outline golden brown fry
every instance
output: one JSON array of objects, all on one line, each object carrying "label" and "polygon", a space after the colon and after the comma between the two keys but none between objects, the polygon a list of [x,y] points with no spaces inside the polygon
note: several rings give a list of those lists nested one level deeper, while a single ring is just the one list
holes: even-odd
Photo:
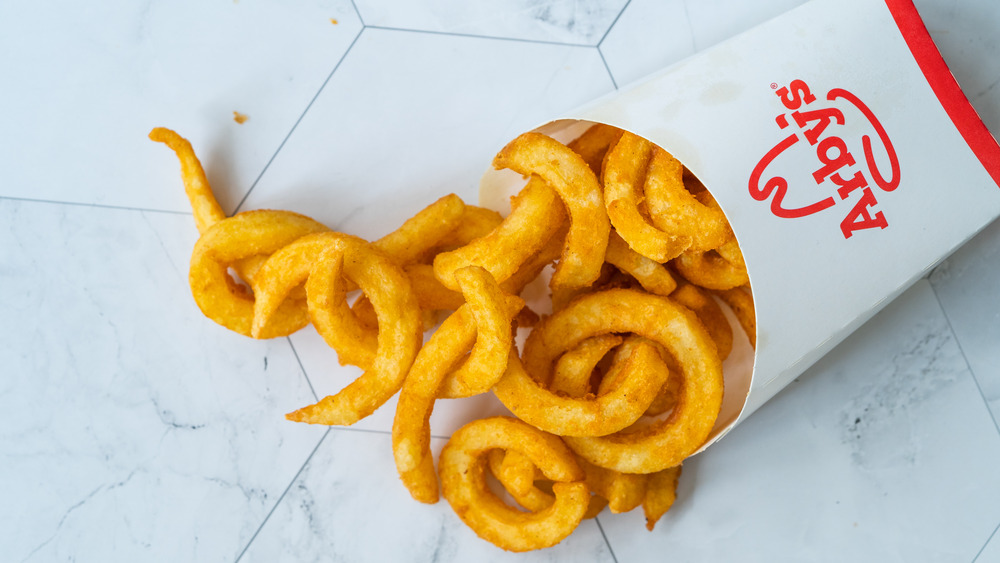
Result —
[{"label": "golden brown fry", "polygon": [[[332,247],[342,251],[349,245],[356,250],[366,250],[368,243],[352,236],[334,232],[323,232],[313,236],[303,237],[277,251],[262,265],[254,279],[254,288],[258,297],[254,305],[253,334],[258,334],[266,330],[275,311],[284,304],[291,289],[304,283],[313,273],[317,262],[326,250]],[[364,369],[369,368],[377,353],[377,314],[371,304],[371,311],[376,318],[372,319],[365,312],[366,306],[360,304],[356,315],[346,304],[346,280],[336,279],[339,298],[331,298],[328,311],[309,311],[314,320],[319,315],[320,322],[316,328],[331,347],[335,349],[342,365],[355,365]],[[330,269],[336,271],[343,269],[343,259],[333,256],[335,263]]]},{"label": "golden brown fry", "polygon": [[746,263],[743,255],[737,240],[733,237],[723,244],[714,249],[720,256],[734,267],[742,270],[746,270]]},{"label": "golden brown fry", "polygon": [[591,491],[607,500],[609,509],[613,513],[622,513],[630,511],[641,504],[646,494],[647,474],[628,474],[605,468],[593,464],[579,457],[577,460],[586,473],[586,482]]},{"label": "golden brown fry", "polygon": [[725,360],[731,352],[733,344],[733,336],[731,327],[720,306],[711,296],[694,285],[685,283],[680,286],[671,294],[671,298],[680,304],[692,310],[705,326],[717,348],[720,359]]},{"label": "golden brown fry", "polygon": [[749,285],[715,292],[731,309],[749,339],[751,346],[756,346],[756,322],[753,298]]},{"label": "golden brown fry", "polygon": [[707,191],[702,191],[696,196],[691,194],[685,186],[683,179],[684,168],[672,155],[660,148],[654,147],[644,188],[645,200],[651,222],[662,231],[688,237],[691,244],[689,250],[703,251],[715,248],[729,240],[733,236],[723,213]]},{"label": "golden brown fry", "polygon": [[[350,308],[355,317],[363,328],[365,333],[370,334],[369,340],[371,344],[364,347],[370,350],[373,358],[376,342],[376,338],[378,326],[377,316],[374,307],[371,302],[364,294],[358,296]],[[344,366],[347,362],[342,363]]]},{"label": "golden brown fry", "polygon": [[475,340],[474,322],[467,307],[463,306],[447,318],[421,349],[401,390],[393,423],[393,452],[400,478],[415,500],[426,503],[433,503],[438,501],[438,484],[430,451],[430,435],[429,420],[441,381],[452,367],[462,359]]},{"label": "golden brown fry", "polygon": [[612,126],[598,123],[591,126],[579,137],[568,144],[569,148],[581,156],[598,178],[602,176],[602,168],[604,159],[609,149],[616,144],[622,135],[622,130]]},{"label": "golden brown fry", "polygon": [[653,417],[658,416],[674,408],[682,381],[676,361],[658,345],[638,335],[631,335],[626,338],[621,346],[616,350],[606,374],[597,384],[598,394],[606,392],[614,382],[617,377],[621,377],[620,367],[624,359],[639,342],[643,341],[656,345],[659,355],[659,359],[652,362],[655,368],[667,372],[664,376],[666,380],[643,415]]},{"label": "golden brown fry", "polygon": [[521,293],[527,285],[539,277],[545,267],[557,260],[562,252],[564,238],[568,228],[568,223],[564,223],[562,227],[542,248],[539,252],[522,264],[514,275],[502,282],[501,286],[505,292],[516,295]]},{"label": "golden brown fry", "polygon": [[[305,235],[328,230],[325,226],[305,216],[285,211],[249,211],[217,222],[200,237],[193,250],[189,274],[189,281],[193,297],[201,310],[208,318],[240,334],[251,336],[255,302],[255,296],[243,286],[236,283],[228,273],[228,268],[240,260],[258,255],[267,255]],[[290,301],[275,310],[272,321],[267,329],[256,332],[256,338],[270,338],[288,335],[308,324],[308,314],[302,302]]]},{"label": "golden brown fry", "polygon": [[656,417],[671,410],[676,406],[681,386],[683,379],[675,360],[667,354],[661,354],[661,358],[664,360],[664,364],[669,372],[666,383],[662,386],[656,397],[646,411],[645,416],[652,417]]},{"label": "golden brown fry", "polygon": [[[683,374],[680,397],[672,415],[635,432],[624,431],[601,437],[566,437],[567,443],[580,455],[595,464],[627,473],[651,473],[677,464],[700,447],[710,433],[721,407],[723,384],[721,361],[706,330],[691,311],[675,304],[667,298],[627,289],[613,289],[582,296],[565,308],[544,320],[528,337],[524,349],[525,366],[540,380],[546,380],[556,358],[585,339],[600,334],[619,332],[635,333],[654,341],[676,359]],[[512,360],[507,373],[517,368]],[[500,390],[507,375],[494,390]]]},{"label": "golden brown fry", "polygon": [[558,194],[538,176],[533,176],[519,194],[512,199],[512,212],[492,232],[457,249],[439,254],[434,259],[434,271],[440,282],[450,289],[458,289],[453,275],[456,270],[469,265],[478,265],[488,270],[499,282],[503,282],[515,274],[522,264],[538,253],[559,229],[566,216]]},{"label": "golden brown fry", "polygon": [[442,310],[453,311],[462,305],[465,301],[461,293],[447,288],[435,277],[433,267],[428,264],[411,264],[403,267],[408,276],[421,308],[425,310]]},{"label": "golden brown fry", "polygon": [[[309,309],[314,326],[328,344],[336,350],[342,363],[349,361],[363,367],[365,371],[360,377],[336,394],[288,415],[289,420],[319,424],[348,425],[369,415],[399,390],[422,341],[422,323],[419,308],[406,276],[396,263],[362,239],[338,233],[326,232],[303,237],[272,255],[258,273],[257,282],[263,298],[258,301],[254,325],[263,328],[270,324],[271,312],[276,309],[289,289],[300,283],[304,275]],[[370,332],[363,327],[346,303],[346,280],[357,284],[372,303],[379,321],[374,351],[371,347]]]},{"label": "golden brown fry", "polygon": [[[552,482],[545,479],[525,455],[515,450],[507,451],[495,448],[488,453],[488,468],[516,502],[527,511],[537,512],[550,506],[555,502],[555,497],[552,492]],[[608,504],[608,500],[596,494],[591,496],[583,519],[594,519]],[[511,458],[518,460],[509,464],[503,463]],[[531,473],[523,466],[526,462],[530,467]],[[526,481],[529,477],[532,481]]]},{"label": "golden brown fry", "polygon": [[551,284],[553,288],[562,286],[574,288],[587,286],[599,276],[610,229],[610,223],[604,209],[602,190],[596,177],[580,156],[558,141],[538,133],[525,133],[509,143],[494,159],[493,166],[497,169],[509,168],[526,176],[536,174],[558,193],[568,211],[570,225],[561,259],[552,277]]},{"label": "golden brown fry", "polygon": [[[351,307],[352,312],[363,327],[374,334],[377,330],[378,326],[377,316],[373,306],[366,296],[360,295]],[[439,311],[435,310],[421,309],[420,311],[423,330],[425,332],[433,329],[440,323],[440,319],[438,315]]]},{"label": "golden brown fry", "polygon": [[[497,211],[467,204],[464,212],[456,228],[445,236],[439,243],[440,249],[449,250],[466,245],[475,240],[487,235],[503,222],[503,218]],[[432,260],[434,256],[424,256],[425,260],[420,261]]]},{"label": "golden brown fry", "polygon": [[516,324],[517,328],[530,328],[535,326],[540,320],[539,315],[527,307],[523,307],[514,320]]},{"label": "golden brown fry", "polygon": [[[535,480],[544,478],[528,457],[515,449],[508,452],[502,450],[492,450],[490,460],[491,470],[511,494],[517,496],[529,494],[534,485]],[[499,461],[495,465],[494,461]]]},{"label": "golden brown fry", "polygon": [[[425,330],[429,330],[438,324],[439,320],[436,311],[456,311],[465,301],[461,293],[447,289],[434,276],[432,267],[428,264],[415,263],[404,266],[404,270],[410,280],[412,288],[424,317],[423,323]],[[363,326],[372,330],[378,328],[373,307],[367,297],[361,294],[350,308]]]},{"label": "golden brown fry", "polygon": [[620,335],[610,334],[603,334],[584,340],[574,348],[561,355],[555,365],[551,382],[548,386],[551,391],[571,397],[583,397],[590,392],[591,375],[600,360],[611,350],[622,343],[623,339]]},{"label": "golden brown fry", "polygon": [[724,290],[748,284],[749,279],[745,266],[729,261],[715,250],[703,251],[686,251],[676,258],[672,263],[678,273],[689,282],[704,288],[714,290]]},{"label": "golden brown fry", "polygon": [[[622,344],[617,347],[606,366],[605,372],[598,382],[597,389],[597,396],[606,393],[620,383],[620,379],[627,375],[622,370],[629,356],[633,354],[639,345],[651,347],[657,351],[656,355],[650,355],[650,369],[657,369],[665,372],[669,370],[663,361],[661,348],[654,342],[639,335],[631,334],[623,338]],[[664,385],[667,375],[663,375]],[[658,375],[657,379],[662,378]]]},{"label": "golden brown fry", "polygon": [[213,193],[201,164],[194,152],[190,142],[173,131],[162,127],[157,127],[150,132],[149,138],[154,141],[164,143],[175,152],[180,161],[182,178],[187,196],[190,202],[198,231],[203,234],[214,224],[226,218],[226,214],[218,203]]},{"label": "golden brown fry", "polygon": [[536,512],[549,507],[554,503],[555,498],[550,491],[543,490],[535,484],[535,480],[539,478],[544,479],[527,456],[515,450],[492,449],[488,455],[488,467],[490,471],[519,505],[531,512]]},{"label": "golden brown fry", "polygon": [[615,266],[621,271],[634,277],[646,291],[659,295],[668,296],[676,289],[677,283],[667,269],[663,265],[652,260],[631,249],[627,243],[614,230],[610,234],[605,260]]},{"label": "golden brown fry", "polygon": [[623,376],[603,395],[574,398],[561,396],[543,387],[525,372],[520,361],[514,353],[508,364],[507,371],[492,389],[499,400],[519,418],[543,430],[562,436],[604,436],[625,428],[637,420],[652,402],[665,380],[667,372],[657,368],[652,362],[659,359],[658,351],[651,346],[638,346],[621,367]]},{"label": "golden brown fry", "polygon": [[476,341],[468,358],[458,367],[448,374],[440,386],[439,395],[443,398],[463,398],[487,392],[502,376],[506,368],[507,360],[505,356],[513,347],[512,319],[524,305],[524,301],[516,296],[506,295],[488,272],[476,266],[462,268],[455,274],[475,320]]},{"label": "golden brown fry", "polygon": [[[558,437],[540,431],[520,421],[504,417],[495,417],[471,422],[454,433],[440,455],[439,470],[443,494],[456,513],[477,535],[506,550],[519,552],[549,547],[562,541],[578,526],[589,506],[590,494],[584,481],[585,475],[576,462],[572,453]],[[523,452],[551,481],[555,500],[550,506],[536,512],[522,512],[506,504],[490,491],[485,480],[488,452],[496,448]]]},{"label": "golden brown fry", "polygon": [[429,250],[438,245],[446,236],[457,228],[464,214],[466,206],[456,194],[449,194],[431,204],[406,221],[396,230],[372,243],[377,248],[401,265],[413,263]]},{"label": "golden brown fry", "polygon": [[437,482],[431,457],[429,420],[436,399],[441,395],[446,378],[456,366],[461,366],[452,386],[464,391],[474,385],[490,387],[505,371],[508,352],[512,346],[511,319],[524,303],[520,298],[503,295],[492,276],[482,268],[473,266],[461,269],[455,274],[468,302],[447,318],[418,353],[400,393],[392,429],[394,457],[401,480],[416,500],[427,503],[437,502],[438,496]]},{"label": "golden brown fry", "polygon": [[646,172],[654,146],[641,137],[625,132],[606,157],[603,171],[604,197],[610,221],[618,233],[634,251],[658,263],[664,263],[674,258],[690,246],[691,242],[690,236],[672,231],[663,231],[652,225],[641,213],[639,209],[641,194],[646,177]]},{"label": "golden brown fry", "polygon": [[[198,230],[203,234],[212,226],[226,218],[210,186],[201,164],[189,142],[172,130],[160,127],[152,130],[148,136],[152,140],[165,143],[176,153],[181,165],[182,179]],[[242,281],[252,285],[254,273],[268,256],[265,254],[249,255],[234,261],[229,265]],[[290,301],[301,301],[301,303],[289,304],[290,308],[306,310],[304,291],[302,288],[296,288],[290,295]]]},{"label": "golden brown fry", "polygon": [[649,531],[653,530],[656,523],[675,503],[678,480],[681,473],[681,465],[678,466],[662,470],[648,475],[645,494],[642,504],[646,520],[646,526]]}]

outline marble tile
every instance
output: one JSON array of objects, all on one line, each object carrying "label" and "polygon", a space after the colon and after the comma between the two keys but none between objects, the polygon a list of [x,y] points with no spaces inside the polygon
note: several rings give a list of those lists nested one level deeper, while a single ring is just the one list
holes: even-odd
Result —
[{"label": "marble tile", "polygon": [[973,372],[983,394],[996,420],[1000,420],[1000,345],[1000,300],[996,299],[998,283],[1000,279],[1000,222],[994,222],[935,269],[930,276],[930,281]]},{"label": "marble tile", "polygon": [[[492,562],[515,561],[531,562],[572,561],[610,562],[614,560],[596,522],[587,520],[568,538],[553,548],[520,554],[506,552],[480,539],[455,514],[444,499],[433,505],[422,504],[412,499],[399,481],[392,458],[391,440],[388,436],[344,429],[332,429],[261,530],[240,561],[244,563],[292,561],[348,561],[355,562],[418,561],[434,562],[459,561]],[[435,451],[443,447],[443,440],[432,440]]]},{"label": "marble tile", "polygon": [[668,554],[672,560],[752,561],[972,561],[1000,520],[1000,485],[994,475],[1000,456],[1000,439],[954,337],[928,283],[922,280],[717,444],[685,464],[677,503],[650,534],[645,530],[641,513],[599,518],[619,561],[655,561]]},{"label": "marble tile", "polygon": [[612,89],[607,73],[595,49],[371,29],[366,29],[247,199],[242,209],[270,207],[300,210],[337,229],[373,239],[388,233],[412,214],[450,191],[470,202],[476,202],[478,182],[494,154],[513,137]]},{"label": "marble tile", "polygon": [[729,38],[802,4],[804,0],[769,0],[762,2],[709,1],[697,2],[686,0],[632,0],[599,46],[618,85],[622,86],[681,60],[692,54]]},{"label": "marble tile", "polygon": [[994,531],[989,541],[978,555],[974,561],[977,562],[984,563],[994,561],[1000,561],[1000,535],[997,534],[997,530]]},{"label": "marble tile", "polygon": [[702,2],[687,0],[686,6],[693,37],[693,43],[696,50],[702,50],[748,30],[773,18],[804,4],[806,0],[767,0],[753,4],[729,0],[717,0]]},{"label": "marble tile", "polygon": [[[599,48],[618,86],[630,83],[693,54],[695,50],[691,26],[687,18],[687,9],[684,0],[654,1],[632,0],[601,43]],[[653,28],[660,29],[658,33],[651,33]]]},{"label": "marble tile", "polygon": [[189,296],[186,265],[196,234],[190,215],[132,211],[0,199],[0,342],[0,367],[0,494],[7,509],[0,511],[0,540],[6,561],[207,561],[234,560],[318,442],[323,430],[284,423],[281,414],[314,397],[286,339],[261,342],[240,337],[204,319]]},{"label": "marble tile", "polygon": [[395,2],[388,0],[357,0],[358,9],[366,25],[516,39],[586,45],[594,45],[602,38],[628,0],[603,1],[594,0],[507,0],[484,3],[464,2],[458,0],[436,1]]},{"label": "marble tile", "polygon": [[[291,10],[273,3],[245,2],[132,2],[120,0],[92,5],[62,0],[41,2],[6,2],[0,5],[0,61],[5,85],[0,95],[5,110],[0,115],[0,152],[18,158],[0,157],[0,196],[167,210],[189,209],[180,185],[176,160],[168,150],[145,137],[154,126],[171,126],[196,144],[225,209],[234,209],[362,28],[350,0],[310,0]],[[250,117],[243,125],[234,122],[234,110]]]},{"label": "marble tile", "polygon": [[913,0],[938,48],[965,93],[995,137],[1000,136],[1000,58],[994,54],[1000,49],[1000,3],[987,0],[952,2],[940,0]]}]

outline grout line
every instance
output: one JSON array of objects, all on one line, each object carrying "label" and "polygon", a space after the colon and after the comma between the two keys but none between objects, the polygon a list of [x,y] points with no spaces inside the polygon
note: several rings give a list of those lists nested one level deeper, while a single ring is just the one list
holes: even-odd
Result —
[{"label": "grout line", "polygon": [[[356,432],[374,434],[386,436],[392,436],[392,430],[385,430],[362,428],[350,426],[337,426],[332,428],[341,431]],[[449,440],[451,436],[445,435],[441,435],[431,434],[429,438],[436,439]]]},{"label": "grout line", "polygon": [[359,31],[348,47],[337,62],[315,94],[291,128],[248,190],[234,210],[234,214],[240,210],[258,183],[307,113],[326,86],[332,77],[351,51],[366,28],[364,26]]},{"label": "grout line", "polygon": [[40,199],[5,196],[0,196],[0,201],[6,200],[20,202],[87,207],[116,210],[143,212],[160,213],[180,215],[192,215],[191,211],[182,211],[122,206],[104,204]]},{"label": "grout line", "polygon": [[1000,424],[987,399],[974,369],[972,367],[960,339],[956,333],[950,317],[947,311],[942,304],[935,287],[928,281],[928,285],[930,285],[932,292],[939,307],[953,336],[969,372],[993,423],[998,436],[1000,436]]},{"label": "grout line", "polygon": [[607,546],[611,555],[612,559],[615,563],[618,563],[618,560],[616,556],[609,540],[599,520],[599,516],[596,515],[594,519]]},{"label": "grout line", "polygon": [[290,337],[291,336],[286,336],[286,340],[287,340],[295,358],[305,378],[315,400],[319,402],[319,398],[311,382],[311,379],[308,374]]},{"label": "grout line", "polygon": [[251,545],[277,508],[281,503],[283,499],[309,463],[330,432],[330,428],[328,428],[297,472],[290,481],[287,487],[282,493],[243,549],[233,563],[238,563],[245,554]]},{"label": "grout line", "polygon": [[685,20],[687,24],[689,31],[691,35],[691,45],[693,54],[698,52],[697,43],[695,37],[695,32],[693,24],[691,21],[688,6],[686,0],[682,0],[683,7]]},{"label": "grout line", "polygon": [[376,434],[388,436],[391,436],[391,431],[380,430],[372,429],[358,428],[349,426],[337,426],[335,430],[341,431],[356,432],[363,433]]},{"label": "grout line", "polygon": [[356,0],[351,0],[351,4],[363,28],[367,27],[355,1]]},{"label": "grout line", "polygon": [[388,31],[415,33],[434,35],[470,38],[492,40],[537,44],[562,46],[571,47],[592,47],[593,45],[555,41],[540,40],[510,37],[483,35],[465,33],[442,31],[402,28],[373,25],[367,25],[366,28]]},{"label": "grout line", "polygon": [[632,0],[628,0],[616,16],[600,39],[595,46],[599,48],[603,42],[605,40],[630,4]]},{"label": "grout line", "polygon": [[618,90],[618,85],[610,68],[600,48],[601,47],[596,47],[598,53],[611,80],[615,90]]},{"label": "grout line", "polygon": [[976,555],[972,561],[972,563],[976,562],[985,550],[992,540],[997,534],[997,531],[1000,530],[1000,524],[993,530],[993,531],[982,547]]}]

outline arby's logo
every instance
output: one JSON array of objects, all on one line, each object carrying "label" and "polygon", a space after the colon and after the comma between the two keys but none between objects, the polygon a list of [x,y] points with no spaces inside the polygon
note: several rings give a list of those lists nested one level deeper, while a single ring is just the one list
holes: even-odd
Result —
[{"label": "arby's logo", "polygon": [[[790,133],[766,153],[752,171],[749,181],[749,194],[757,201],[770,201],[770,211],[777,217],[795,219],[821,213],[836,213],[842,209],[841,231],[845,239],[864,229],[887,229],[889,222],[879,206],[879,197],[896,189],[900,182],[899,160],[885,129],[867,105],[849,91],[839,88],[830,89],[823,100],[818,98],[803,80],[795,80],[786,86],[770,85],[786,110],[775,118],[778,128]],[[780,156],[796,151],[796,162],[800,162],[801,154],[808,154],[807,161],[816,165],[808,170],[793,170]]]}]

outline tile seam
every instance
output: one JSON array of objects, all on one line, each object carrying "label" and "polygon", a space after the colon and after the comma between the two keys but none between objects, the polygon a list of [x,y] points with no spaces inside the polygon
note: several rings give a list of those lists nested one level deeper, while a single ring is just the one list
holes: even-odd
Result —
[{"label": "tile seam", "polygon": [[364,29],[365,25],[364,19],[355,1],[356,0],[350,0],[353,9]]},{"label": "tile seam", "polygon": [[996,526],[993,531],[982,546],[973,559],[972,563],[976,562],[996,535],[998,530],[1000,530],[1000,523]]},{"label": "tile seam", "polygon": [[509,37],[445,31],[430,30],[377,25],[366,25],[367,28],[384,31],[411,33],[456,37],[475,39],[491,40],[515,42],[546,45],[583,48],[596,46],[588,43],[578,43]]},{"label": "tile seam", "polygon": [[927,280],[940,310],[944,317],[948,327],[958,347],[967,368],[986,409],[993,423],[998,437],[1000,437],[1000,424],[987,399],[983,391],[978,377],[970,362],[960,338],[956,332],[950,316],[947,310],[943,305],[936,289],[932,283]]},{"label": "tile seam", "polygon": [[233,212],[235,213],[239,212],[259,182],[287,142],[341,65],[353,49],[359,39],[367,28],[367,26],[362,25],[362,27],[334,66],[309,102],[283,139],[279,145],[235,208]]},{"label": "tile seam", "polygon": [[619,88],[617,82],[611,69],[606,60],[602,51],[600,47],[596,47],[596,49],[606,70],[614,88],[617,91]]},{"label": "tile seam", "polygon": [[243,557],[277,508],[280,505],[290,489],[299,478],[302,473],[322,444],[330,433],[330,428],[328,428],[290,481],[270,510],[242,550],[234,561],[234,563],[238,563]]},{"label": "tile seam", "polygon": [[602,536],[608,548],[610,554],[614,563],[618,563],[618,560],[613,548],[606,534],[600,521],[599,516],[595,516],[594,520],[597,525]]},{"label": "tile seam", "polygon": [[62,205],[82,207],[89,207],[103,209],[127,211],[143,213],[144,212],[169,214],[178,215],[192,215],[191,211],[185,211],[128,206],[124,206],[86,202],[80,202],[57,200],[52,200],[33,198],[26,198],[11,196],[0,196],[0,201],[7,201],[53,205]]},{"label": "tile seam", "polygon": [[287,336],[286,339],[301,370],[305,378],[311,392],[315,400],[319,402],[319,398],[312,383],[308,372],[305,368],[293,343],[290,336]]},{"label": "tile seam", "polygon": [[621,17],[625,11],[629,6],[632,0],[627,0],[627,1],[605,31],[601,38],[595,46],[599,48],[610,33]]}]

